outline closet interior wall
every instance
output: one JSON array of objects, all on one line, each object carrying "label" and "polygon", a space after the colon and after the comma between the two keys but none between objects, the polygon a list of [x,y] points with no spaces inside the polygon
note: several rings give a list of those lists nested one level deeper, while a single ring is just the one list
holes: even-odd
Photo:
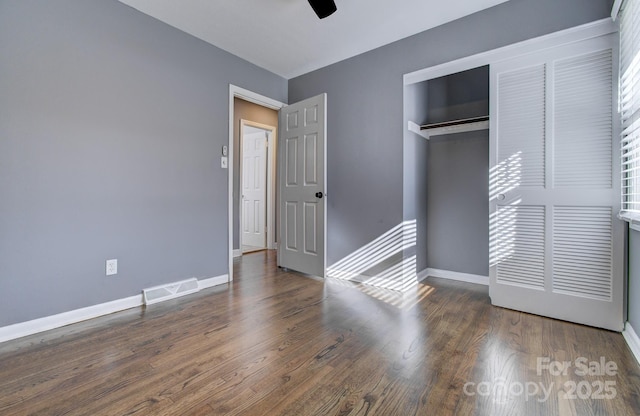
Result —
[{"label": "closet interior wall", "polygon": [[[415,271],[418,275],[427,269],[427,213],[428,191],[427,183],[428,171],[427,161],[429,145],[428,141],[422,136],[405,129],[404,135],[403,158],[403,220],[405,224],[412,224],[415,228],[415,245],[408,244],[403,252],[404,260],[410,264],[415,260]],[[428,112],[428,96],[427,81],[404,86],[404,104],[405,126],[409,123],[420,123],[425,120]]]},{"label": "closet interior wall", "polygon": [[[426,261],[427,268],[484,276],[489,275],[489,129],[474,131],[432,136],[427,140],[426,177],[427,196],[426,203]],[[489,66],[478,68],[423,82],[427,97],[427,110],[420,123],[427,124],[489,115]]]}]

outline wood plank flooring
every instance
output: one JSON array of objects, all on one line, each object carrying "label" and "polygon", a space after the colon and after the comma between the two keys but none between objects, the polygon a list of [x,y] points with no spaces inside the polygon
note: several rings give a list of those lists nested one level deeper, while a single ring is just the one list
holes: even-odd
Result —
[{"label": "wood plank flooring", "polygon": [[[456,415],[640,415],[640,370],[620,334],[493,307],[486,287],[431,278],[405,296],[333,279],[323,281],[276,269],[274,253],[265,251],[237,258],[234,284],[208,289],[193,295],[144,308],[137,308],[36,335],[0,344],[0,415]],[[587,362],[613,361],[618,369],[607,374],[579,375],[582,356]],[[571,363],[564,375],[558,362]]]}]

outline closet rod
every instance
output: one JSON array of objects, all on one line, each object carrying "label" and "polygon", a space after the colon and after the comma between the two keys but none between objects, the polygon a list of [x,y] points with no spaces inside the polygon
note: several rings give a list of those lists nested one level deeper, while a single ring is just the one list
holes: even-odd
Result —
[{"label": "closet rod", "polygon": [[420,130],[426,130],[438,128],[455,126],[485,121],[489,121],[489,115],[462,119],[453,120],[444,122],[425,124],[420,126]]}]

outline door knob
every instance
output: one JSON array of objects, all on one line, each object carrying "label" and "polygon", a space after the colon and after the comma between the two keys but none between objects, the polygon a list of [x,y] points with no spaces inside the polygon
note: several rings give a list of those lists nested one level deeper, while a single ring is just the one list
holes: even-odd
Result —
[{"label": "door knob", "polygon": [[498,194],[497,197],[497,199],[501,201],[505,200],[506,196],[503,194]]},{"label": "door knob", "polygon": [[316,192],[315,196],[318,198],[322,198],[323,197],[323,193],[321,192]]}]

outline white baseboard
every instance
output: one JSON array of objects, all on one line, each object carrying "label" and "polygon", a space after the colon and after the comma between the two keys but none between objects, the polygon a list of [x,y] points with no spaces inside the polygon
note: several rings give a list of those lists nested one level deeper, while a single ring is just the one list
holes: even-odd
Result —
[{"label": "white baseboard", "polygon": [[0,328],[0,342],[3,342],[61,327],[86,320],[128,309],[141,306],[143,302],[141,294],[133,296],[78,309],[25,322],[18,323]]},{"label": "white baseboard", "polygon": [[228,273],[223,275],[206,279],[199,280],[198,282],[199,288],[200,290],[219,285],[228,283],[229,281],[229,277]]},{"label": "white baseboard", "polygon": [[[74,310],[33,320],[0,327],[0,343],[57,328],[121,311],[143,305],[143,298],[141,294],[125,298]],[[228,274],[219,276],[198,281],[199,289],[203,289],[217,285],[228,283]]]},{"label": "white baseboard", "polygon": [[628,321],[622,334],[626,342],[633,354],[636,360],[640,365],[640,339],[632,327]]},{"label": "white baseboard", "polygon": [[442,278],[459,281],[489,286],[489,277],[487,276],[471,274],[457,272],[437,269],[429,268],[422,272],[421,271],[420,275],[426,275],[421,279],[423,279],[427,276]]},{"label": "white baseboard", "polygon": [[239,249],[234,249],[233,252],[233,258],[242,256],[242,251]]}]

